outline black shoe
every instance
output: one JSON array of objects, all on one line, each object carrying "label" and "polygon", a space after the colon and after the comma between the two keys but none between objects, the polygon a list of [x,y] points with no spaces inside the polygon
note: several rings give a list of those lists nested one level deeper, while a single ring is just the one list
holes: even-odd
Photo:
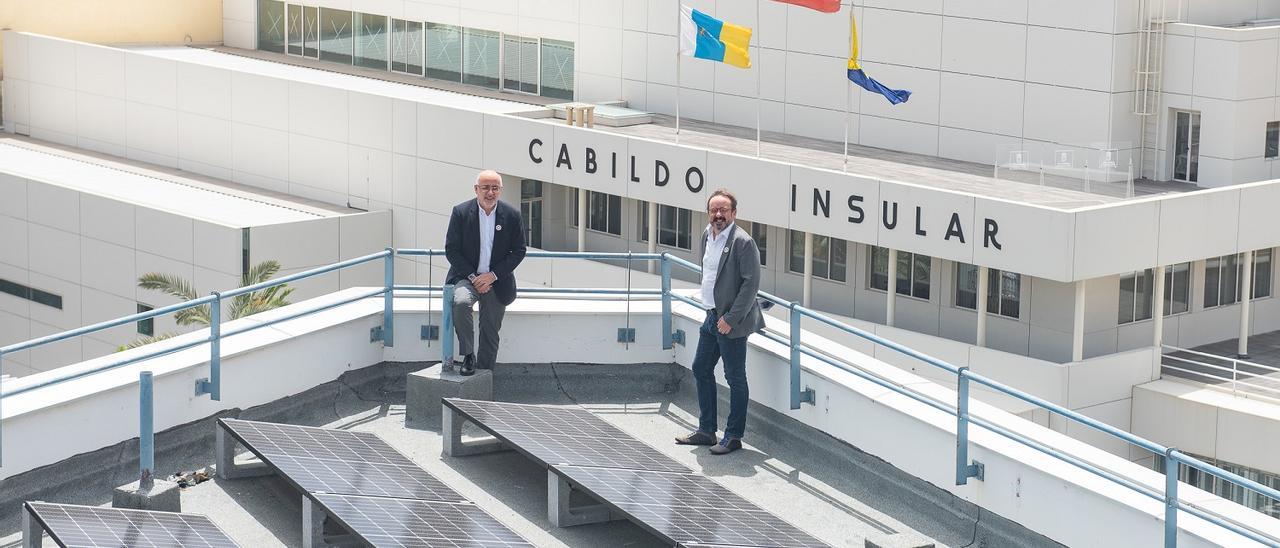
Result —
[{"label": "black shoe", "polygon": [[462,376],[469,376],[474,375],[476,371],[474,355],[468,354],[464,356],[463,362],[459,370],[459,374]]},{"label": "black shoe", "polygon": [[724,437],[719,443],[710,448],[710,453],[714,455],[724,455],[743,448],[740,439]]},{"label": "black shoe", "polygon": [[675,438],[676,443],[682,445],[701,445],[706,446],[715,445],[717,442],[715,435],[698,430],[684,436],[680,436]]}]

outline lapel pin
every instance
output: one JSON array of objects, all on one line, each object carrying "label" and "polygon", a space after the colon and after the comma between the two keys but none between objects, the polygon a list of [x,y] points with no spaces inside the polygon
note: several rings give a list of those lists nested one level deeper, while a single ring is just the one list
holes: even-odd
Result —
[{"label": "lapel pin", "polygon": [[502,229],[502,225],[498,224],[494,226],[496,231],[501,231]]},{"label": "lapel pin", "polygon": [[729,247],[726,246],[722,251],[722,254],[728,254],[729,252]]}]

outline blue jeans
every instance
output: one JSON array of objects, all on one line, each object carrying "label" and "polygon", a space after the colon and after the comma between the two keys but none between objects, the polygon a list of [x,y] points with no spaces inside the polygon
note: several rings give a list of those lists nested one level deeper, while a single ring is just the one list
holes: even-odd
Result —
[{"label": "blue jeans", "polygon": [[699,430],[714,435],[717,431],[717,386],[714,374],[716,363],[723,358],[726,381],[730,390],[730,410],[725,430],[725,437],[739,439],[744,436],[749,394],[745,366],[747,337],[731,338],[719,333],[717,329],[718,318],[714,310],[708,310],[706,318],[699,331],[699,339],[692,367],[697,393],[700,413]]}]

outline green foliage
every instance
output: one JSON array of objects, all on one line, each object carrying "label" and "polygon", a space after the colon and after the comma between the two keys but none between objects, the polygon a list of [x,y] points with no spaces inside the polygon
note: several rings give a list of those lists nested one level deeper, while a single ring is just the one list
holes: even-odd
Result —
[{"label": "green foliage", "polygon": [[[224,320],[233,320],[288,305],[288,297],[294,290],[285,283],[234,297],[229,303]],[[151,272],[139,277],[138,287],[171,295],[183,301],[190,301],[200,297],[191,282],[175,275]],[[255,265],[242,276],[240,287],[245,287],[268,281],[281,269],[280,263],[274,260],[268,260]],[[211,323],[210,305],[202,305],[175,312],[174,317],[177,324],[183,326],[199,325],[208,327]],[[166,333],[152,337],[143,337],[117,348],[118,352],[176,336],[176,333]]]}]

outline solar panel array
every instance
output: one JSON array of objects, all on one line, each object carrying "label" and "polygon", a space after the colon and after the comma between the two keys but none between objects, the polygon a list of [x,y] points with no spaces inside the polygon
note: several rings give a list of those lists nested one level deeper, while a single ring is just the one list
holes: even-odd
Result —
[{"label": "solar panel array", "polygon": [[177,548],[181,547],[232,548],[238,546],[208,518],[203,515],[32,502],[25,504],[55,542],[64,547],[126,547]]},{"label": "solar panel array", "polygon": [[583,409],[446,398],[444,403],[503,441],[552,469],[573,484],[626,514],[643,527],[680,545],[812,547],[828,545],[706,477],[695,473],[675,460]]},{"label": "solar panel array", "polygon": [[318,494],[315,498],[344,525],[375,546],[407,547],[412,546],[451,546],[526,547],[532,545],[489,515],[480,511],[472,503],[451,503],[404,499],[345,496]]},{"label": "solar panel array", "polygon": [[222,419],[222,423],[231,434],[260,458],[308,494],[347,528],[374,546],[413,547],[532,546],[517,534],[433,476],[374,434],[370,433],[228,419]]},{"label": "solar panel array", "polygon": [[223,419],[227,428],[244,445],[304,491],[340,494],[410,498],[462,502],[465,498],[435,478],[373,433],[369,433],[229,419]]},{"label": "solar panel array", "polygon": [[680,544],[700,544],[742,546],[800,547],[828,546],[805,532],[704,476],[696,474],[676,474],[647,471],[568,466],[561,466],[556,469],[572,483],[639,520],[647,527]]},{"label": "solar panel array", "polygon": [[575,465],[687,473],[691,470],[677,461],[633,437],[584,409],[456,399],[445,399],[447,404],[496,437],[547,465]]}]

